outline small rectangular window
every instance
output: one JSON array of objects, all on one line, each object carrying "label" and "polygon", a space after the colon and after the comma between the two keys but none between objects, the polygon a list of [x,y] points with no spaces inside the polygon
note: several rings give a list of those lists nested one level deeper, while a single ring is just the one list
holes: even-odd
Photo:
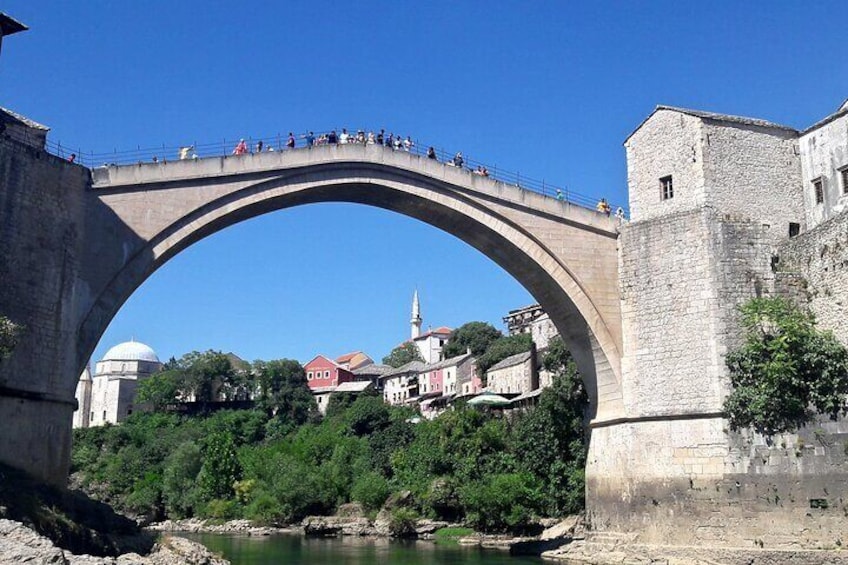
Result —
[{"label": "small rectangular window", "polygon": [[325,371],[324,373],[324,377],[327,378],[331,377],[330,376],[330,372],[329,371]]},{"label": "small rectangular window", "polygon": [[823,182],[822,178],[817,178],[812,181],[813,186],[814,190],[815,202],[817,204],[823,204],[824,200]]},{"label": "small rectangular window", "polygon": [[312,373],[311,371],[307,373],[307,378],[308,380],[312,380],[313,378],[313,371]]},{"label": "small rectangular window", "polygon": [[672,176],[670,175],[665,177],[660,178],[661,196],[661,200],[667,200],[673,198],[674,194],[673,187]]},{"label": "small rectangular window", "polygon": [[843,194],[848,194],[848,164],[840,169],[840,174],[842,185],[842,190]]},{"label": "small rectangular window", "polygon": [[790,222],[789,225],[789,237],[794,237],[800,234],[800,223]]}]

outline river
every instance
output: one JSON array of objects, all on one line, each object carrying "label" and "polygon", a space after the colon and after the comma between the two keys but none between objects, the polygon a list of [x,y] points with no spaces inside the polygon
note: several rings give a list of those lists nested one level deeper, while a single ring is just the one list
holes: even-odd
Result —
[{"label": "river", "polygon": [[306,538],[300,535],[288,534],[269,536],[246,536],[211,534],[180,534],[200,542],[213,551],[222,555],[234,565],[392,565],[396,564],[413,565],[461,564],[466,565],[539,565],[544,561],[531,557],[511,557],[507,552],[421,541],[401,541],[376,538]]}]

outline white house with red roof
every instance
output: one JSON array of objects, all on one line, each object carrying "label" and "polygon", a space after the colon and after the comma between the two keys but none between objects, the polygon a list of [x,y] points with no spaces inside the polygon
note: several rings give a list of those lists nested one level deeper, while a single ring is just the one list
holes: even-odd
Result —
[{"label": "white house with red roof", "polygon": [[452,333],[452,329],[446,326],[442,326],[435,329],[429,329],[426,333],[421,334],[422,319],[418,294],[416,289],[413,296],[411,322],[411,340],[416,346],[425,362],[429,364],[438,362],[442,360],[442,349]]}]

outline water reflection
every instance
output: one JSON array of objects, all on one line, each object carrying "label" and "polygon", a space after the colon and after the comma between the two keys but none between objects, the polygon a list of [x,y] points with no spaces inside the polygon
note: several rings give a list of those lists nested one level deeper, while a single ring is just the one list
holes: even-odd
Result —
[{"label": "water reflection", "polygon": [[414,565],[458,564],[469,565],[538,565],[544,562],[540,558],[512,557],[505,552],[453,545],[441,545],[431,542],[390,540],[379,538],[305,538],[299,535],[281,535],[258,537],[220,535],[216,534],[194,534],[187,536],[204,544],[213,551],[221,554],[235,565],[295,565],[299,564],[320,565],[391,565],[395,564]]}]

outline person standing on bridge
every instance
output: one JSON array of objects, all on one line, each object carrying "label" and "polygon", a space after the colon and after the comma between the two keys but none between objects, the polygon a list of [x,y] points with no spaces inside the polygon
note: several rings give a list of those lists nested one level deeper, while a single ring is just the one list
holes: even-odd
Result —
[{"label": "person standing on bridge", "polygon": [[335,130],[332,130],[329,135],[328,133],[327,139],[327,143],[330,144],[337,144],[338,142],[338,137]]},{"label": "person standing on bridge", "polygon": [[233,151],[233,155],[243,155],[247,154],[248,150],[247,145],[244,139],[242,138]]},{"label": "person standing on bridge", "polygon": [[315,141],[314,133],[310,130],[304,137],[306,147],[311,147],[314,145]]},{"label": "person standing on bridge", "polygon": [[434,147],[430,146],[427,151],[427,157],[430,159],[437,160],[437,156]]},{"label": "person standing on bridge", "polygon": [[256,153],[261,153],[263,149],[264,145],[264,142],[261,140],[259,140],[256,145]]},{"label": "person standing on bridge", "polygon": [[292,132],[289,132],[288,137],[288,139],[286,143],[286,147],[289,149],[294,149],[296,144],[295,138]]}]

